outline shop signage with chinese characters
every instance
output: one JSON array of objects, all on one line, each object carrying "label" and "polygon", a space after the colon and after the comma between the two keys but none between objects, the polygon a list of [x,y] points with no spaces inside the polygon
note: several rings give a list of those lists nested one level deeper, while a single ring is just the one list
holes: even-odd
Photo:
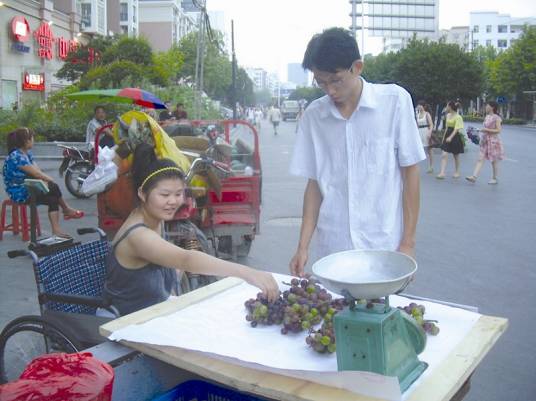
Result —
[{"label": "shop signage with chinese characters", "polygon": [[[39,57],[45,60],[51,60],[55,57],[65,61],[70,53],[78,49],[79,45],[76,39],[68,39],[62,36],[58,37],[54,36],[50,24],[46,22],[42,22],[38,28],[33,31],[33,36],[35,40],[36,52]],[[16,52],[29,53],[31,48],[25,44],[32,36],[32,32],[30,26],[25,17],[21,16],[16,16],[11,19],[10,30],[13,41],[11,45],[11,49]],[[92,48],[88,48],[88,56],[86,60],[74,60],[78,63],[86,63],[93,64],[98,58],[98,53]]]},{"label": "shop signage with chinese characters", "polygon": [[45,91],[45,81],[43,73],[35,73],[25,72],[23,75],[22,90]]},{"label": "shop signage with chinese characters", "polygon": [[28,21],[24,17],[20,16],[14,16],[11,22],[11,34],[15,42],[12,45],[12,50],[25,53],[29,53],[30,47],[24,44],[30,37],[30,29]]}]

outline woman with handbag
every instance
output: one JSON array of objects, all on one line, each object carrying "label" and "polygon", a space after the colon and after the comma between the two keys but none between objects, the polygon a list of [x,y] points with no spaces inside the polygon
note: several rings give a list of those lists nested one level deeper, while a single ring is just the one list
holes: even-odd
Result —
[{"label": "woman with handbag", "polygon": [[464,126],[462,117],[457,113],[458,106],[455,102],[449,101],[447,105],[446,127],[441,146],[443,151],[441,159],[441,166],[440,173],[435,177],[438,179],[444,179],[448,160],[448,153],[452,154],[455,162],[455,173],[453,174],[453,178],[460,178],[460,169],[459,154],[464,152],[464,144],[461,135],[461,130],[463,130]]},{"label": "woman with handbag", "polygon": [[502,119],[497,113],[498,107],[498,103],[494,101],[488,101],[486,104],[486,116],[483,123],[484,127],[479,131],[483,133],[480,143],[480,154],[474,170],[473,175],[466,177],[466,180],[475,183],[485,160],[489,160],[492,165],[492,170],[493,174],[491,180],[487,183],[495,186],[498,182],[497,178],[498,170],[498,162],[504,159],[504,150],[502,142],[499,135],[502,128]]},{"label": "woman with handbag", "polygon": [[419,101],[417,107],[417,113],[416,118],[419,131],[425,152],[428,158],[428,164],[429,166],[427,171],[428,175],[433,173],[433,166],[432,151],[431,142],[432,138],[433,122],[429,109],[428,105],[423,101]]}]

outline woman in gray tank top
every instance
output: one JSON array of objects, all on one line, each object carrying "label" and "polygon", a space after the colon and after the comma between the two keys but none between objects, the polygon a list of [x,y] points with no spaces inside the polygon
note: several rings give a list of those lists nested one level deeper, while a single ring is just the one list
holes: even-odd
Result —
[{"label": "woman in gray tank top", "polygon": [[169,296],[176,283],[176,270],[182,270],[200,274],[238,277],[257,287],[271,300],[275,300],[279,293],[278,286],[271,273],[257,270],[238,264],[218,259],[201,252],[185,250],[165,240],[162,236],[164,221],[172,219],[184,200],[184,174],[173,161],[165,159],[157,159],[153,148],[145,143],[136,148],[132,165],[132,175],[139,200],[139,206],[133,211],[122,225],[112,243],[112,248],[106,260],[107,275],[105,284],[104,295],[119,311],[122,316],[166,300]]}]

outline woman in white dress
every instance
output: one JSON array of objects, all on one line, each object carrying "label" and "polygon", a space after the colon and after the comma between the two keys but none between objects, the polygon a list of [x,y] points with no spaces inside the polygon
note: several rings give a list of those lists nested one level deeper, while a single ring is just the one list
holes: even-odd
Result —
[{"label": "woman in white dress", "polygon": [[423,146],[428,158],[428,164],[429,166],[427,172],[429,174],[433,173],[433,162],[432,155],[431,138],[433,127],[433,121],[429,109],[428,105],[423,101],[419,101],[417,107],[417,113],[416,115],[417,123]]}]

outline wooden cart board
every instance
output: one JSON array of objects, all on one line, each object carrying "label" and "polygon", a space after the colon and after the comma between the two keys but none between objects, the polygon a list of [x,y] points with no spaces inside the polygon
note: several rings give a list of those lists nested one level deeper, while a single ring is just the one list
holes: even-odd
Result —
[{"label": "wooden cart board", "polygon": [[[357,394],[344,390],[282,375],[243,367],[198,352],[172,347],[122,341],[120,342],[143,353],[182,369],[192,372],[238,390],[277,400],[300,401],[374,401],[378,399]],[[464,385],[478,365],[509,325],[507,319],[488,316],[482,316],[462,341],[440,365],[424,380],[416,386],[407,401],[450,401]],[[114,320],[100,327],[101,334],[107,337],[117,330],[133,324],[140,324],[155,318],[168,315],[240,284],[243,280],[227,278],[181,296]]]}]

